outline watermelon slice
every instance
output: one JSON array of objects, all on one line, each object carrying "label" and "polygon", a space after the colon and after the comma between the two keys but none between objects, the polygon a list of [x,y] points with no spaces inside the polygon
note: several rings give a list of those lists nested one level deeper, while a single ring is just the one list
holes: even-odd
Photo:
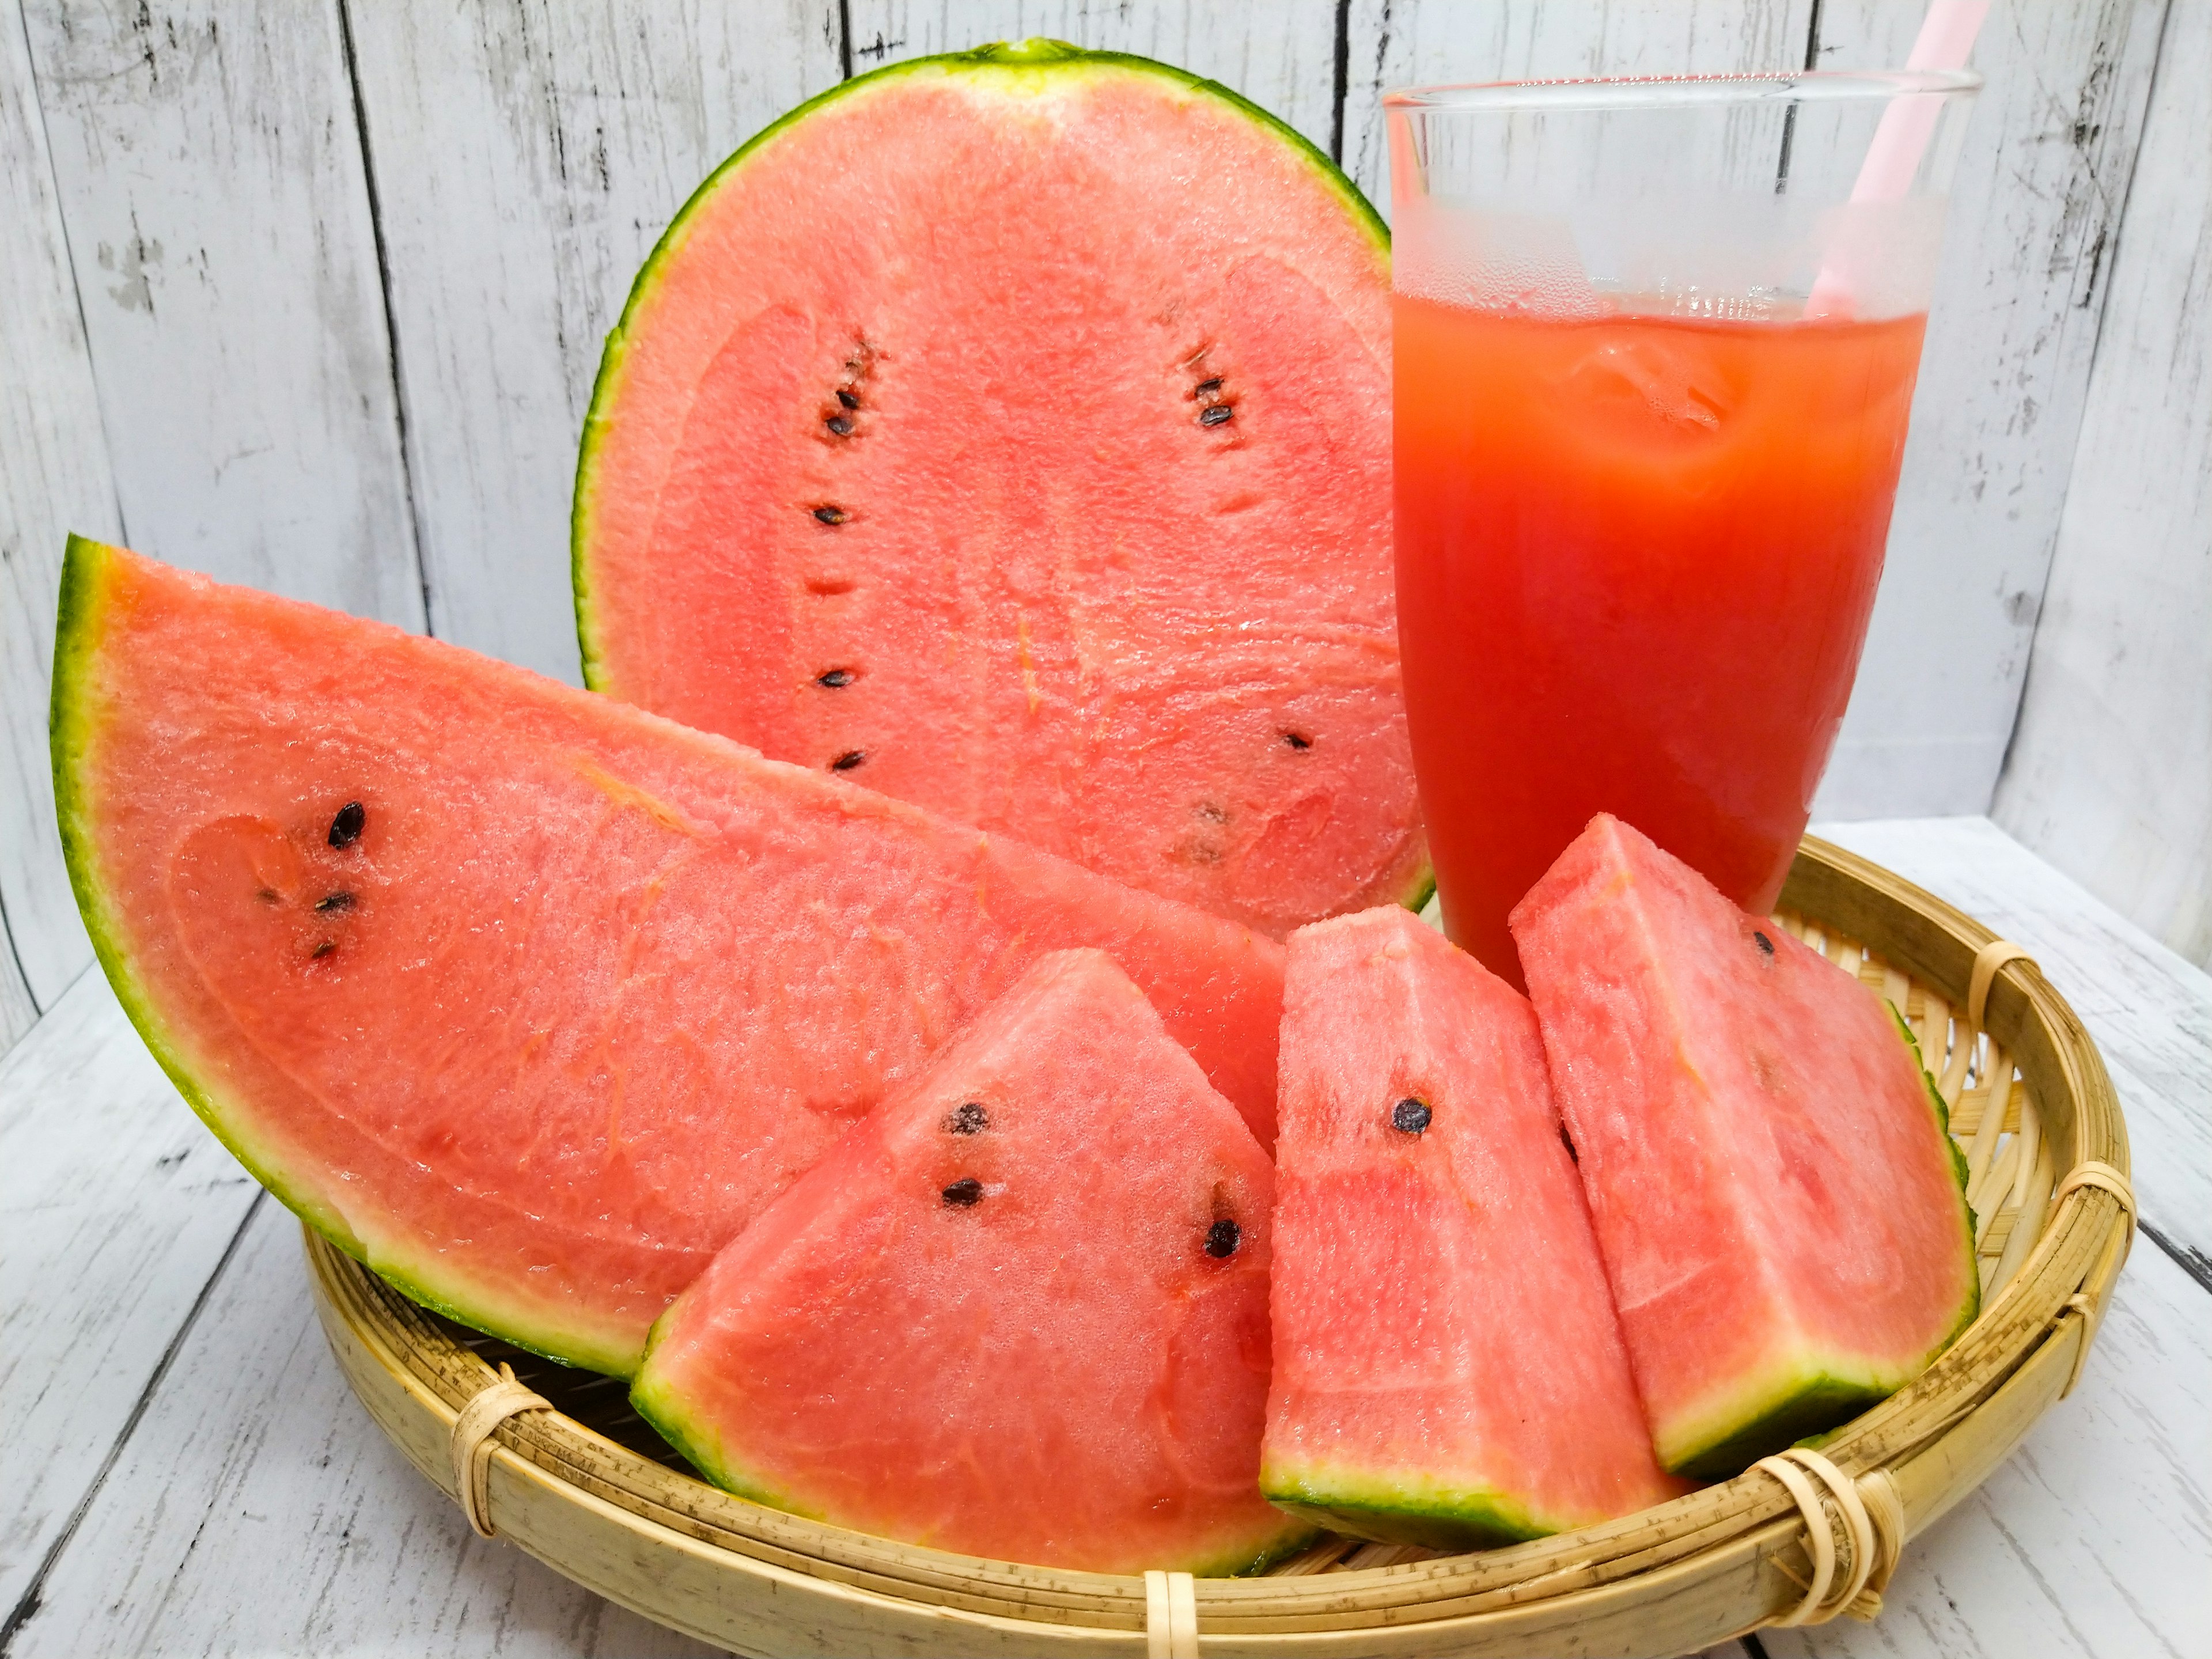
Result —
[{"label": "watermelon slice", "polygon": [[621,1374],[634,1369],[652,1322],[744,1224],[1043,952],[1074,943],[1112,949],[1222,1090],[1270,1133],[1280,948],[1241,928],[862,790],[430,640],[174,571],[121,550],[73,539],[64,570],[52,709],[57,781],[70,867],[91,934],[125,1006],[186,1097],[254,1173],[309,1222],[422,1301],[546,1354]]},{"label": "watermelon slice", "polygon": [[1948,1134],[1945,1108],[1895,1015],[1863,986],[1771,923],[1740,911],[1693,870],[1615,817],[1598,816],[1510,916],[1659,1456],[1671,1470],[1717,1480],[1785,1445],[1844,1422],[1917,1376],[1975,1316],[1980,1297],[1962,1159]]},{"label": "watermelon slice", "polygon": [[1457,1547],[1497,1544],[1603,1521],[1664,1500],[1686,1488],[1657,1468],[1576,1172],[1555,1112],[1534,1013],[1518,993],[1402,909],[1387,907],[1299,929],[1288,942],[1282,1048],[1273,1297],[1274,1364],[1261,1486],[1274,1503],[1363,1537]]},{"label": "watermelon slice", "polygon": [[1425,863],[1400,689],[1393,593],[1387,231],[1358,190],[1305,140],[1224,88],[1147,60],[1038,40],[902,63],[841,84],[758,135],[701,187],[647,264],[606,349],[582,444],[574,514],[574,571],[586,683],[676,719],[874,787],[1276,934],[1317,916],[1425,892]]},{"label": "watermelon slice", "polygon": [[1101,951],[1084,950],[1048,956],[738,1237],[661,1319],[632,1393],[637,1409],[716,1482],[757,1500],[893,1538],[978,1555],[1104,1571],[1235,1572],[1284,1552],[1311,1531],[1263,1502],[1255,1484],[1268,1366],[1267,1300],[1272,1173],[1266,1154],[1125,975]]}]

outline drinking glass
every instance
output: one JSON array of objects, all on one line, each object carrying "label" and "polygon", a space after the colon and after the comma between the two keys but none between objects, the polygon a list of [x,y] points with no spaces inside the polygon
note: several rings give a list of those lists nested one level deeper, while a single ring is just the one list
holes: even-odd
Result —
[{"label": "drinking glass", "polygon": [[1609,811],[1700,870],[1739,905],[1764,912],[1778,896],[1846,706],[1881,570],[1952,175],[1978,76],[1905,71],[1499,84],[1406,89],[1387,97],[1394,216],[1397,614],[1413,757],[1449,936],[1518,985],[1508,912],[1595,813]]}]

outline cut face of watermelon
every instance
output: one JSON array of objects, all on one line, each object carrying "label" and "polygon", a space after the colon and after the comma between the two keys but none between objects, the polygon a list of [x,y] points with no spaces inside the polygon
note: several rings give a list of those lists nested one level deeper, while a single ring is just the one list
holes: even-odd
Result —
[{"label": "cut face of watermelon", "polygon": [[605,356],[580,458],[573,540],[580,635],[590,685],[799,764],[825,769],[1275,934],[1316,917],[1426,890],[1400,685],[1392,592],[1387,233],[1358,191],[1304,140],[1224,88],[1149,61],[1036,41],[900,64],[842,85],[760,134],[700,189],[644,269]]},{"label": "cut face of watermelon", "polygon": [[1534,1015],[1520,994],[1401,908],[1385,908],[1302,928],[1289,941],[1282,1049],[1273,1319],[1275,1352],[1261,1486],[1273,1502],[1358,1535],[1451,1547],[1483,1547],[1594,1523],[1654,1504],[1687,1489],[1656,1466],[1582,1194],[1554,1111]]},{"label": "cut face of watermelon", "polygon": [[651,1323],[737,1230],[1042,953],[1073,943],[1111,949],[1212,1077],[1270,1137],[1280,949],[1241,928],[862,790],[457,649],[314,608],[225,586],[79,539],[66,562],[53,697],[56,774],[70,867],[91,934],[125,1006],[188,1099],[256,1175],[331,1238],[432,1306],[551,1356],[623,1374],[634,1368]]},{"label": "cut face of watermelon", "polygon": [[1660,1457],[1671,1470],[1720,1479],[1802,1437],[1835,1426],[1916,1377],[1975,1316],[1979,1295],[1962,1160],[1948,1133],[1943,1107],[1897,1020],[1869,991],[1769,921],[1740,912],[1695,872],[1609,815],[1598,816],[1516,909],[1511,923]]},{"label": "cut face of watermelon", "polygon": [[1265,1154],[1128,979],[1100,951],[1049,956],[731,1243],[661,1320],[632,1394],[636,1408],[720,1485],[762,1501],[883,1535],[971,1554],[1104,1571],[1235,1572],[1281,1553],[1310,1531],[1261,1501],[1255,1482],[1267,1368],[1270,1168]]}]

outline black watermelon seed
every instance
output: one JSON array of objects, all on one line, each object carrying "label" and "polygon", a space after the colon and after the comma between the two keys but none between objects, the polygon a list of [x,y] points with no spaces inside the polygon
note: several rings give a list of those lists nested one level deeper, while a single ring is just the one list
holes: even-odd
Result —
[{"label": "black watermelon seed", "polygon": [[315,909],[319,912],[342,911],[352,908],[356,902],[356,896],[352,892],[341,890],[331,893],[317,902]]},{"label": "black watermelon seed", "polygon": [[830,769],[841,773],[851,770],[862,763],[866,757],[865,751],[855,750],[844,752],[830,763]]},{"label": "black watermelon seed", "polygon": [[984,1130],[988,1125],[988,1112],[980,1103],[969,1102],[960,1105],[949,1115],[945,1126],[949,1133],[957,1135],[973,1135]]},{"label": "black watermelon seed", "polygon": [[817,677],[817,684],[829,689],[841,689],[850,684],[854,677],[850,671],[842,668],[832,668]]},{"label": "black watermelon seed", "polygon": [[849,416],[842,413],[827,417],[825,424],[833,434],[841,436],[849,435],[854,429],[854,423]]},{"label": "black watermelon seed", "polygon": [[857,410],[860,405],[858,397],[848,389],[840,386],[836,394],[840,404],[848,410]]},{"label": "black watermelon seed", "polygon": [[1198,417],[1200,425],[1210,428],[1224,422],[1232,418],[1234,410],[1228,404],[1212,404],[1203,410]]},{"label": "black watermelon seed", "polygon": [[280,895],[273,889],[266,887],[258,889],[256,896],[258,900],[265,903],[275,903],[280,902]]},{"label": "black watermelon seed", "polygon": [[329,844],[334,848],[342,848],[351,845],[358,840],[365,825],[365,806],[357,800],[346,803],[334,817],[328,836]]},{"label": "black watermelon seed", "polygon": [[941,1198],[946,1205],[957,1207],[971,1207],[979,1202],[983,1194],[982,1183],[972,1177],[963,1177],[942,1188]]},{"label": "black watermelon seed", "polygon": [[319,944],[312,954],[311,959],[319,960],[335,952],[337,948],[334,941],[325,940]]},{"label": "black watermelon seed", "polygon": [[1578,1165],[1580,1158],[1573,1140],[1565,1126],[1562,1123],[1559,1132],[1561,1140],[1570,1157],[1571,1160]]},{"label": "black watermelon seed", "polygon": [[1196,393],[1202,395],[1218,392],[1223,384],[1223,378],[1218,376],[1208,379],[1199,383],[1194,389]]},{"label": "black watermelon seed", "polygon": [[1218,1259],[1225,1259],[1236,1252],[1241,1242],[1241,1230],[1234,1219],[1224,1218],[1213,1222],[1206,1235],[1204,1248],[1209,1256]]},{"label": "black watermelon seed", "polygon": [[842,525],[849,516],[844,509],[836,506],[826,504],[811,508],[813,516],[820,522],[828,526]]},{"label": "black watermelon seed", "polygon": [[1296,732],[1285,732],[1284,736],[1285,741],[1291,749],[1301,751],[1308,750],[1312,746],[1312,740],[1304,735]]},{"label": "black watermelon seed", "polygon": [[1398,1102],[1393,1109],[1390,1120],[1394,1128],[1402,1133],[1417,1136],[1422,1133],[1431,1124],[1432,1118],[1431,1108],[1418,1098],[1407,1097]]},{"label": "black watermelon seed", "polygon": [[1771,957],[1775,953],[1775,947],[1771,939],[1762,932],[1754,929],[1753,938],[1759,949],[1767,957]]}]

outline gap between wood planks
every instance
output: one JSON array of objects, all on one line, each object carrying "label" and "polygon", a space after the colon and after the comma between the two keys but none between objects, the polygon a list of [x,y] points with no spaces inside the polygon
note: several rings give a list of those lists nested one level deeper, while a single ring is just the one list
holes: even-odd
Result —
[{"label": "gap between wood planks", "polygon": [[7,1659],[19,1630],[40,1611],[44,1585],[104,1485],[233,1260],[269,1193],[265,1188],[257,1192],[181,1323],[173,1334],[94,1476],[41,1559],[24,1592],[0,1624],[0,1659]]}]

